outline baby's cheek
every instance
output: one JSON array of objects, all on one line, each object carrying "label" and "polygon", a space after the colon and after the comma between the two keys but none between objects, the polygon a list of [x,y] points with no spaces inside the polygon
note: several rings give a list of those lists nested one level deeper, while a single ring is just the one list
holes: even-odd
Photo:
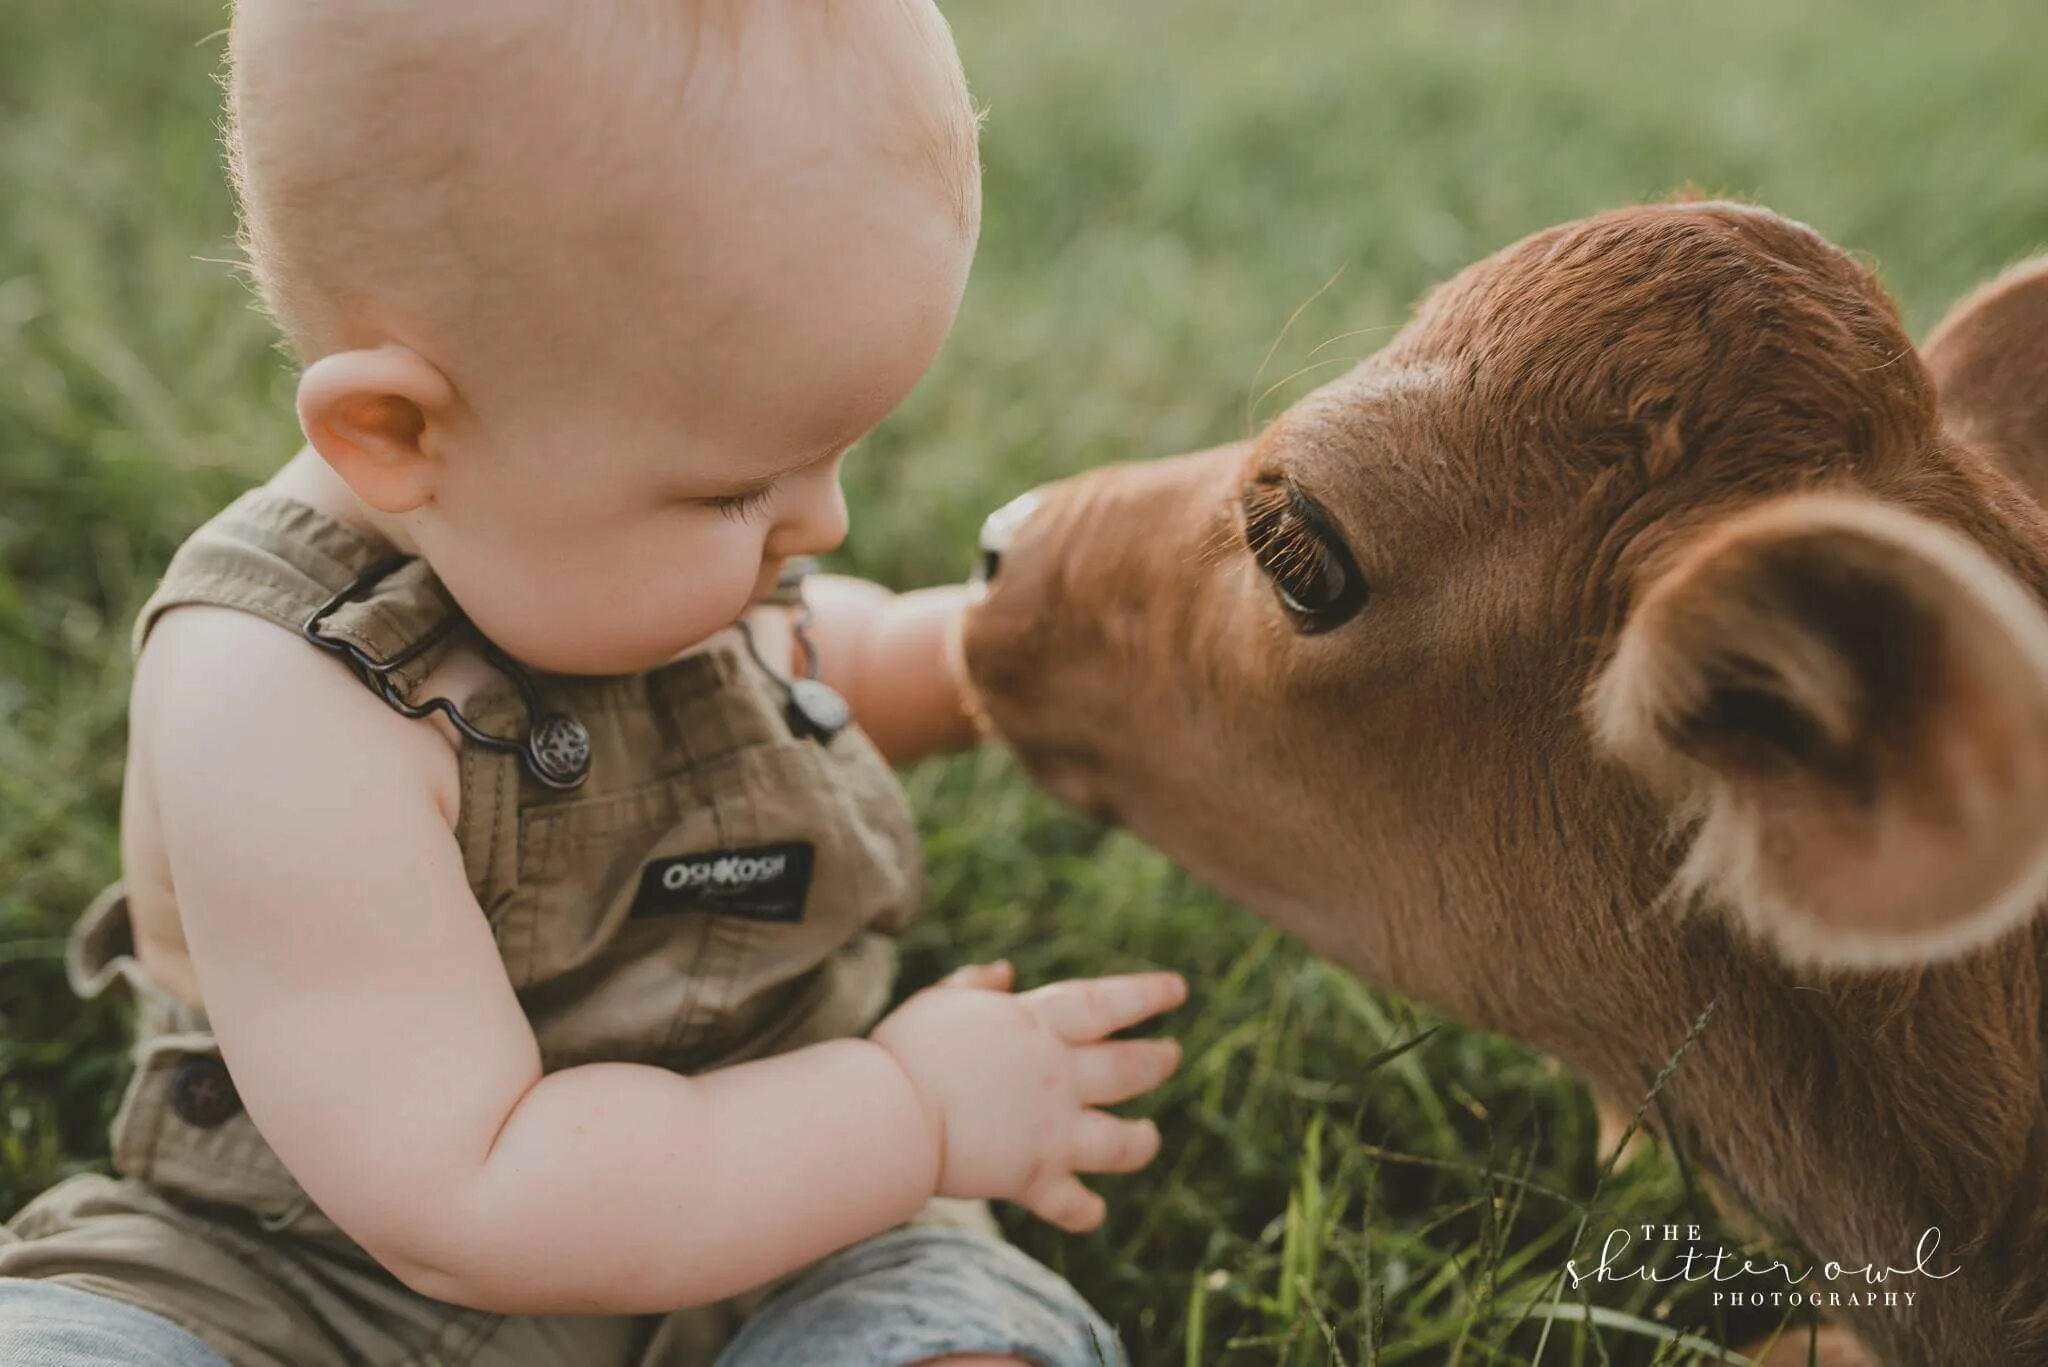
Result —
[{"label": "baby's cheek", "polygon": [[546,544],[500,544],[496,556],[452,554],[443,577],[482,633],[532,667],[565,674],[633,674],[652,670],[733,623],[750,605],[763,569],[758,531],[716,519],[680,530],[671,522],[646,529],[618,528],[578,535],[551,555]]},{"label": "baby's cheek", "polygon": [[741,617],[754,602],[762,567],[757,550],[749,560],[734,556],[672,555],[653,572],[628,577],[625,582],[642,587],[608,593],[604,607],[622,641],[635,641],[637,651],[649,658],[648,669],[726,628]]}]

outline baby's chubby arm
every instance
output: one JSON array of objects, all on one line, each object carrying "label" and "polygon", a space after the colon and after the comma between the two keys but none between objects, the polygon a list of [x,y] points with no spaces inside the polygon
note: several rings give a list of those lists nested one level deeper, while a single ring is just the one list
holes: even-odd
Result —
[{"label": "baby's chubby arm", "polygon": [[452,750],[428,726],[398,718],[338,667],[284,631],[231,611],[189,607],[161,621],[139,666],[134,729],[205,1004],[251,1118],[319,1205],[395,1274],[426,1295],[504,1313],[649,1313],[728,1297],[909,1217],[934,1193],[1009,1197],[1075,1229],[1101,1214],[1072,1173],[1135,1168],[1156,1151],[1156,1131],[1088,1108],[1149,1090],[1172,1069],[1172,1047],[1151,1041],[1094,1042],[1180,1000],[1181,987],[1168,975],[1064,984],[1023,995],[960,986],[919,993],[866,1040],[841,1040],[692,1078],[637,1064],[596,1064],[543,1075],[536,1041],[510,986],[451,833],[459,791]]},{"label": "baby's chubby arm", "polygon": [[897,594],[866,580],[815,573],[804,580],[804,597],[813,614],[811,633],[819,653],[820,676],[846,698],[858,723],[888,759],[901,765],[931,752],[968,745],[976,736],[951,659],[950,633],[969,600],[967,588],[955,584]]}]

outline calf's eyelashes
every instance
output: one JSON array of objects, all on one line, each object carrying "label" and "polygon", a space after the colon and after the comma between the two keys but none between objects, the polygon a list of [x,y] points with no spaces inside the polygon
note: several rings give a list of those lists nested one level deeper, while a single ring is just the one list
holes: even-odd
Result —
[{"label": "calf's eyelashes", "polygon": [[1673,795],[1699,826],[1680,883],[1711,895],[1792,960],[1847,967],[1916,962],[1975,949],[2033,911],[2048,884],[2048,618],[2014,579],[1958,534],[1907,511],[1859,496],[1789,496],[1727,519],[1698,537],[1645,591],[1590,699],[1593,727],[1609,751]]},{"label": "calf's eyelashes", "polygon": [[1356,616],[1370,593],[1350,548],[1325,510],[1289,480],[1260,478],[1246,487],[1242,500],[1245,543],[1291,622],[1304,635],[1332,630]]}]

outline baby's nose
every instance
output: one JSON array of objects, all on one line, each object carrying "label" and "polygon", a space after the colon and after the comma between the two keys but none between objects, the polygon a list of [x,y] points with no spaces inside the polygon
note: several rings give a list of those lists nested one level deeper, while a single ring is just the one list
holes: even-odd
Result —
[{"label": "baby's nose", "polygon": [[1041,501],[1038,490],[1031,490],[1015,498],[990,514],[983,523],[979,536],[979,557],[971,583],[985,586],[995,579],[1003,558],[1017,531],[1030,517]]}]

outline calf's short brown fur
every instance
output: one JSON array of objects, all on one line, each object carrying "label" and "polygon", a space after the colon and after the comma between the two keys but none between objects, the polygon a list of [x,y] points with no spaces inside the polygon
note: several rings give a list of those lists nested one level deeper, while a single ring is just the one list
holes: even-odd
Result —
[{"label": "calf's short brown fur", "polygon": [[[2048,271],[2018,272],[1970,300],[1918,353],[1870,271],[1805,227],[1747,205],[1696,203],[1627,209],[1535,234],[1438,287],[1386,349],[1277,418],[1254,442],[1105,470],[1053,486],[1019,528],[961,643],[986,718],[1055,793],[1131,827],[1211,883],[1369,980],[1563,1057],[1605,1094],[1636,1097],[1711,1002],[1716,1010],[1661,1097],[1671,1136],[1758,1215],[1839,1264],[1910,1265],[1923,1230],[1940,1228],[1939,1279],[1910,1278],[1917,1304],[1844,1315],[1879,1361],[1950,1366],[2048,1362],[2048,1133],[2040,904],[2048,878],[2048,614]],[[1278,490],[1316,505],[1371,587],[1358,615],[1319,633],[1300,630],[1246,543],[1246,507]]]}]

